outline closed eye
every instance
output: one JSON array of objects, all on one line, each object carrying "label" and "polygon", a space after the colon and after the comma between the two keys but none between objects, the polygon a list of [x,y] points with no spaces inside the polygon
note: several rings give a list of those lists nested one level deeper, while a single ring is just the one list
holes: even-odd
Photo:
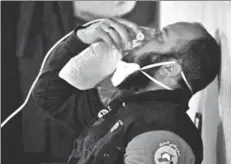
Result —
[{"label": "closed eye", "polygon": [[163,28],[161,31],[162,42],[166,42],[168,36],[168,32],[167,28]]},{"label": "closed eye", "polygon": [[164,32],[166,37],[168,37],[168,32],[169,32],[167,28],[163,28],[163,32]]},{"label": "closed eye", "polygon": [[162,44],[163,42],[164,44],[163,32],[161,31],[159,31],[155,33],[155,37],[158,42]]}]

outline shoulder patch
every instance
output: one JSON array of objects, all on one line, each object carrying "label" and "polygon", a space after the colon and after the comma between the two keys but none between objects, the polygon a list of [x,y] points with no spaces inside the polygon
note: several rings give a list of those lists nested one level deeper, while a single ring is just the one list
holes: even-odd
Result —
[{"label": "shoulder patch", "polygon": [[102,109],[102,110],[98,112],[98,118],[101,118],[108,113],[108,110],[104,109]]},{"label": "shoulder patch", "polygon": [[110,131],[113,132],[121,126],[123,125],[123,122],[120,120],[116,122],[113,126]]},{"label": "shoulder patch", "polygon": [[166,141],[159,143],[159,146],[155,153],[154,158],[155,164],[177,164],[179,156],[180,156],[180,152],[177,146],[177,145],[174,144],[169,141]]}]

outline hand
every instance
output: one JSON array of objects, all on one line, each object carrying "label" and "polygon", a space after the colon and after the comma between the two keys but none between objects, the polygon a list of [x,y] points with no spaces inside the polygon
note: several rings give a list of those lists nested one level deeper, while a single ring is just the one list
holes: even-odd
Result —
[{"label": "hand", "polygon": [[108,44],[108,45],[114,49],[117,48],[119,51],[123,48],[131,48],[132,44],[132,35],[137,34],[135,33],[141,32],[139,28],[136,24],[126,20],[119,18],[114,18],[112,19],[105,19],[99,22],[93,24],[89,26],[84,29],[81,29],[77,31],[77,35],[82,42],[86,44],[91,44],[95,42],[102,41],[103,41]]}]

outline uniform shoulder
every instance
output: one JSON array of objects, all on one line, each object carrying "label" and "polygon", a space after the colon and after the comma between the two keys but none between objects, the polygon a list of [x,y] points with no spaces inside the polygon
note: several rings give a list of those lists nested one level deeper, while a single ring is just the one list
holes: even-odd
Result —
[{"label": "uniform shoulder", "polygon": [[125,163],[128,164],[132,163],[134,164],[138,163],[157,164],[165,163],[180,164],[193,164],[195,160],[195,157],[193,152],[190,146],[180,137],[172,132],[168,131],[149,131],[151,132],[146,132],[139,135],[132,139],[128,144],[126,149],[125,158]]}]

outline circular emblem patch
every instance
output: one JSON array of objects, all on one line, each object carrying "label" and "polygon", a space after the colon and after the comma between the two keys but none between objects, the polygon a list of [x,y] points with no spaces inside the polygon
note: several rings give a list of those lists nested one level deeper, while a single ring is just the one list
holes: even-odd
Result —
[{"label": "circular emblem patch", "polygon": [[164,143],[159,144],[161,145],[160,146],[155,153],[154,157],[155,163],[156,164],[177,164],[178,160],[179,155],[180,157],[179,150],[176,145],[170,144],[170,142],[168,141]]},{"label": "circular emblem patch", "polygon": [[104,109],[100,111],[99,110],[98,117],[99,118],[101,118],[108,113],[108,110]]}]

